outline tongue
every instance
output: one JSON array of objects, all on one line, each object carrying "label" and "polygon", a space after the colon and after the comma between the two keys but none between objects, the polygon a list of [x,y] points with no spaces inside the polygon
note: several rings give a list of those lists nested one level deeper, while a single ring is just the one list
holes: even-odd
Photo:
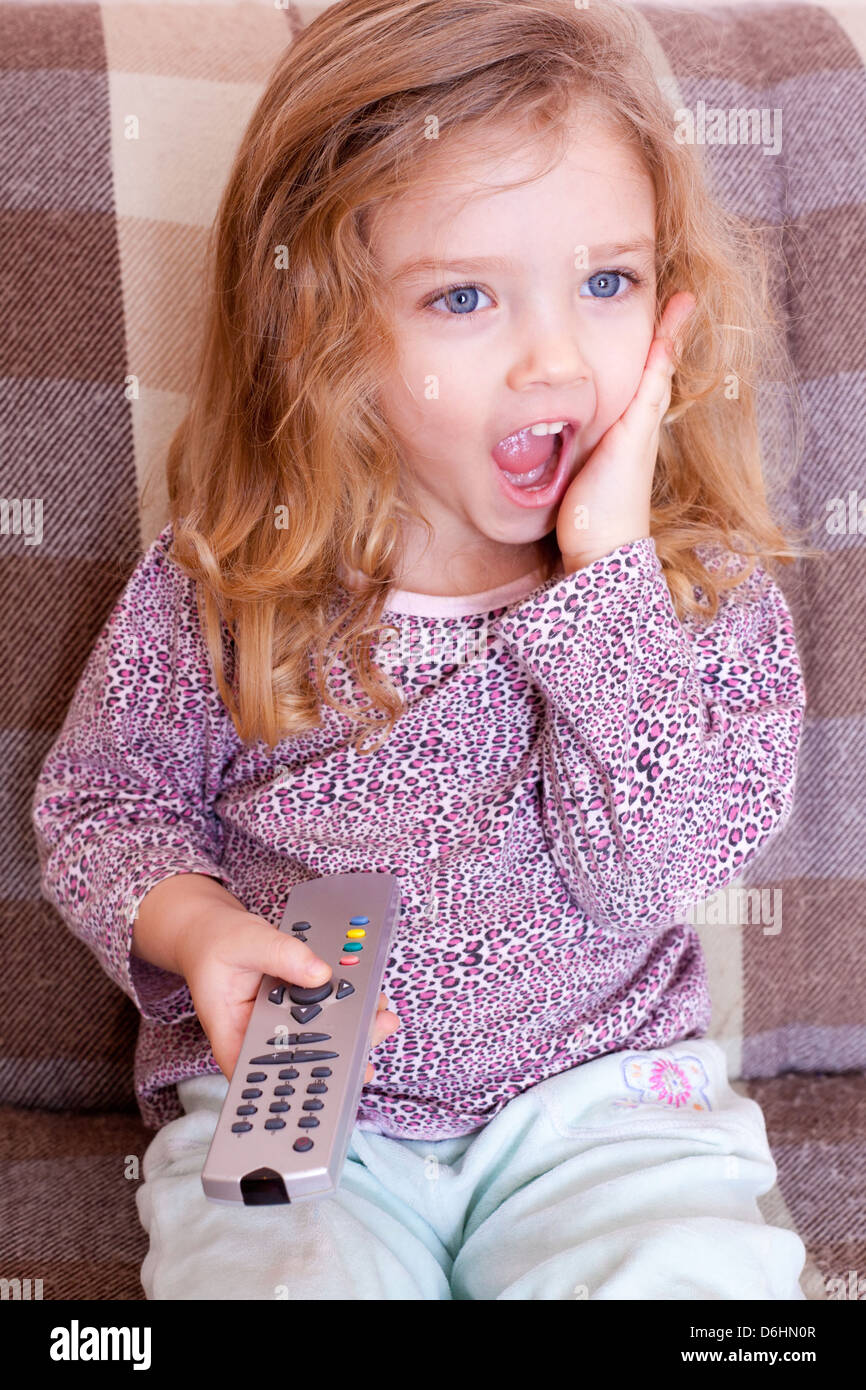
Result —
[{"label": "tongue", "polygon": [[493,457],[500,468],[513,473],[526,473],[538,467],[550,458],[557,444],[557,436],[543,435],[532,435],[530,427],[502,439],[492,450]]}]

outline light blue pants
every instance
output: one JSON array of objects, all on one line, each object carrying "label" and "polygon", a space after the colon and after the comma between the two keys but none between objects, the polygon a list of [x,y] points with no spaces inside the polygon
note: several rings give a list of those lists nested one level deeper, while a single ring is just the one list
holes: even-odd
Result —
[{"label": "light blue pants", "polygon": [[213,1203],[203,1193],[200,1174],[229,1083],[219,1074],[179,1083],[185,1114],[156,1133],[145,1154],[136,1205],[151,1243],[140,1276],[147,1299],[431,1300],[676,1300],[804,1300],[799,1281],[807,1253],[795,1232],[765,1223],[756,1201],[777,1179],[759,1104],[734,1092],[727,1080],[725,1053],[706,1037],[648,1051],[623,1051],[601,1056],[538,1084],[512,1099],[481,1131],[439,1141],[399,1139],[354,1128],[338,1191],[323,1199],[267,1208]]}]

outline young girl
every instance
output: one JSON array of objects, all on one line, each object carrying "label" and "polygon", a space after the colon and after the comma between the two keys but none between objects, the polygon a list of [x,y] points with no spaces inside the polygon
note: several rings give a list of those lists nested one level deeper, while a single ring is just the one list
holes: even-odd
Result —
[{"label": "young girl", "polygon": [[[705,964],[686,910],[739,875],[790,817],[806,698],[790,612],[768,565],[808,552],[775,521],[764,480],[756,417],[756,368],[780,350],[759,239],[712,201],[645,60],[635,16],[600,0],[341,0],[301,32],[276,69],[240,147],[215,226],[207,329],[189,414],[169,449],[170,522],[145,553],[98,640],[33,797],[45,893],[142,1013],[135,1086],[151,1141],[137,1203],[150,1243],[141,1278],[148,1299],[802,1299],[803,1242],[791,1231],[766,1224],[756,1202],[777,1176],[759,1106],[729,1086],[724,1051],[711,1039]],[[364,1090],[340,1187],[331,1199],[277,1207],[222,1207],[204,1197],[200,1176],[262,973],[318,984],[331,974],[314,947],[274,933],[295,882],[346,871],[387,871],[401,878],[401,914],[387,968]]]}]

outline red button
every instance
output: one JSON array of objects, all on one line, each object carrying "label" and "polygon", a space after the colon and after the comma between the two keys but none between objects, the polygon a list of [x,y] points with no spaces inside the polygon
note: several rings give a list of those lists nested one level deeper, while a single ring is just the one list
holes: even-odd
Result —
[{"label": "red button", "polygon": [[342,966],[353,966],[359,964],[359,958],[356,954],[351,956],[341,957],[338,963]]}]

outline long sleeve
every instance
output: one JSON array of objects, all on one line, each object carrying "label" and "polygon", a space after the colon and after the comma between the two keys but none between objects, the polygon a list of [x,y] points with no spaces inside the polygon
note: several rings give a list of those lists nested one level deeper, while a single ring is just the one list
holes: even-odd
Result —
[{"label": "long sleeve", "polygon": [[[545,695],[546,715],[541,741],[543,819],[551,853],[572,899],[602,928],[647,932],[676,922],[689,907],[729,883],[786,822],[791,812],[806,697],[791,615],[776,581],[759,565],[737,588],[723,592],[715,620],[678,619],[652,538],[643,538],[624,545],[510,608],[495,627]],[[707,567],[724,562],[724,552],[708,546],[697,551]]]},{"label": "long sleeve", "polygon": [[30,809],[40,860],[42,894],[55,906],[71,931],[88,945],[110,977],[130,996],[145,1019],[172,1023],[195,1013],[183,978],[131,955],[132,931],[139,904],[149,890],[174,873],[195,872],[220,878],[221,827],[213,809],[224,759],[230,754],[235,729],[215,687],[206,646],[198,630],[194,584],[167,558],[173,530],[169,524],[143,556],[103,628],[85,666],[62,727],[41,768]]}]

